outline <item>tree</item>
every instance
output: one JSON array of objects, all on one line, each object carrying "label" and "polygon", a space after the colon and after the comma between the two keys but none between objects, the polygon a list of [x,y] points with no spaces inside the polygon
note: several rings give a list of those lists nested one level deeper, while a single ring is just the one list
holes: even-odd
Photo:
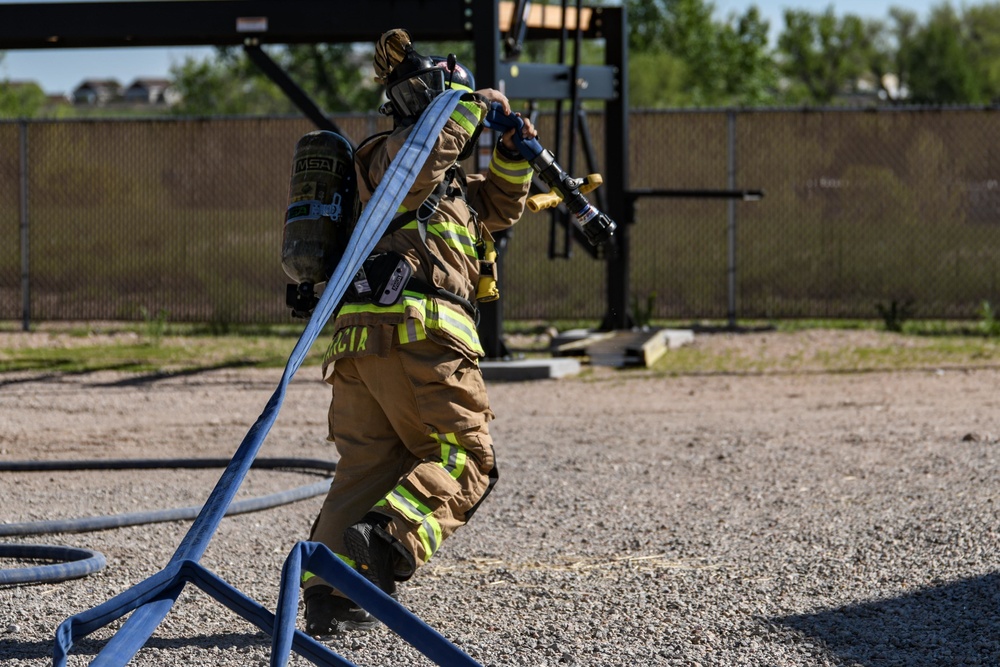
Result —
[{"label": "tree", "polygon": [[883,98],[892,103],[904,102],[909,94],[909,66],[914,37],[918,28],[918,21],[916,13],[905,8],[893,7],[889,11],[890,25],[878,23],[873,24],[876,28],[873,38],[873,46],[869,65],[874,79]]},{"label": "tree", "polygon": [[963,22],[967,39],[966,50],[979,82],[982,101],[992,103],[1000,102],[1000,4],[993,3],[966,7],[963,16]]},{"label": "tree", "polygon": [[931,103],[978,103],[988,98],[987,87],[981,72],[977,72],[970,49],[966,47],[969,30],[949,4],[935,7],[927,24],[917,31],[907,49],[905,65],[909,73],[909,83],[911,98],[914,102]]},{"label": "tree", "polygon": [[382,101],[382,89],[366,72],[370,71],[372,48],[359,48],[349,44],[307,44],[288,47],[283,62],[290,75],[328,112],[368,111],[377,107]]},{"label": "tree", "polygon": [[769,22],[762,20],[757,6],[751,6],[744,15],[732,18],[722,29],[720,48],[724,61],[730,63],[724,72],[724,94],[733,102],[745,105],[759,105],[773,102],[778,80],[778,72],[768,45]]},{"label": "tree", "polygon": [[686,83],[689,77],[687,64],[672,54],[665,52],[640,52],[629,55],[629,105],[635,108],[667,108],[687,105],[690,99],[686,91]]},{"label": "tree", "polygon": [[831,5],[823,14],[816,14],[801,10],[786,10],[784,16],[786,25],[778,40],[778,50],[781,57],[781,68],[789,82],[788,96],[790,101],[830,104],[838,94],[854,91],[859,78],[868,73],[875,53],[875,40],[880,27],[849,13],[838,20]]},{"label": "tree", "polygon": [[242,51],[229,48],[219,48],[215,58],[196,59],[188,57],[179,65],[172,66],[170,71],[175,90],[180,94],[181,100],[173,109],[173,113],[197,115],[225,115],[289,113],[294,108],[277,86],[253,65]]},{"label": "tree", "polygon": [[0,118],[30,118],[39,115],[47,103],[47,97],[39,85],[33,82],[13,84],[5,80],[0,82]]},{"label": "tree", "polygon": [[[218,49],[215,57],[198,60],[189,58],[171,70],[175,87],[182,96],[182,102],[174,108],[177,114],[260,114],[291,113],[296,110],[279,87],[254,65],[242,50],[231,48]],[[382,89],[363,77],[371,56],[348,45],[310,44],[273,48],[267,53],[325,112],[366,111],[378,106]]]},{"label": "tree", "polygon": [[[733,104],[757,104],[769,101],[777,79],[773,63],[767,48],[768,23],[762,20],[758,9],[752,5],[744,15],[730,16],[725,22],[713,19],[714,6],[701,0],[625,0],[629,15],[630,93],[634,106],[695,106]],[[657,96],[655,80],[662,74],[661,90]]]}]

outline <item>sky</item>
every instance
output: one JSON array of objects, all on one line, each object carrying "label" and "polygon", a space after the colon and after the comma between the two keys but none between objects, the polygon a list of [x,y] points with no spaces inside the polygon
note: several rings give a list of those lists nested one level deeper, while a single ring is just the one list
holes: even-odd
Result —
[{"label": "sky", "polygon": [[[214,53],[210,47],[185,47],[181,48],[136,48],[15,50],[7,51],[0,63],[0,80],[35,81],[49,94],[68,94],[86,79],[115,79],[127,86],[138,77],[167,78],[172,65],[181,63],[187,57],[202,59]],[[945,0],[838,0],[834,3],[827,0],[708,0],[715,6],[717,19],[723,19],[733,13],[743,13],[752,4],[756,4],[771,25],[773,46],[777,31],[784,25],[783,12],[787,9],[802,9],[814,12],[824,12],[832,3],[838,16],[850,13],[872,19],[886,19],[890,6],[901,5],[915,11],[921,20],[926,20],[931,7],[942,4]]]}]

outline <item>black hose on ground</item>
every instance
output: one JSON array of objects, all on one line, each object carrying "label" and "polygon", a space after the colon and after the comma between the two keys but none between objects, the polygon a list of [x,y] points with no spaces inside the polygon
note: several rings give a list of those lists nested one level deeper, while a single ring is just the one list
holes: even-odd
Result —
[{"label": "black hose on ground", "polygon": [[[0,544],[0,558],[31,560],[54,560],[60,562],[41,566],[0,570],[0,585],[31,583],[52,583],[86,576],[105,568],[106,560],[102,554],[90,550],[53,545]],[[16,536],[89,532],[127,526],[181,520],[192,520],[198,516],[202,506],[188,507],[69,519],[0,524],[0,536]],[[77,471],[81,470],[184,469],[223,468],[229,465],[230,459],[203,459],[158,459],[55,461],[26,461],[0,462],[0,472]],[[272,508],[326,493],[333,478],[327,477],[322,481],[281,492],[233,502],[227,510],[226,516]],[[282,458],[261,458],[254,461],[251,468],[335,472],[336,463],[317,459]]]}]

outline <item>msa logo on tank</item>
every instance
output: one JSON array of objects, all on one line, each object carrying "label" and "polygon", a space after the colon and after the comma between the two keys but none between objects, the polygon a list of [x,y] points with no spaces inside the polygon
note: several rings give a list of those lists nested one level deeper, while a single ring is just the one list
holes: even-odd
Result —
[{"label": "msa logo on tank", "polygon": [[306,171],[321,171],[343,177],[346,174],[347,166],[345,162],[328,157],[318,156],[310,156],[295,160],[293,172],[293,176]]}]

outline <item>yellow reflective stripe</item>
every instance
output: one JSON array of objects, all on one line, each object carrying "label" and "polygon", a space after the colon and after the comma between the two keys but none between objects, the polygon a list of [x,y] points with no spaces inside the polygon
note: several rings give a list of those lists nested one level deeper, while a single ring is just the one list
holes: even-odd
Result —
[{"label": "yellow reflective stripe", "polygon": [[340,309],[339,314],[342,315],[362,313],[403,313],[406,307],[402,301],[391,306],[383,306],[370,303],[348,303],[343,305]]},{"label": "yellow reflective stripe", "polygon": [[459,314],[452,311],[446,307],[439,307],[437,302],[429,301],[424,323],[431,329],[439,329],[447,331],[478,353],[483,354],[477,330],[473,321],[463,313]]},{"label": "yellow reflective stripe", "polygon": [[426,550],[426,555],[425,562],[431,558],[443,540],[440,524],[432,516],[428,516],[426,521],[418,529],[418,535],[425,546]]},{"label": "yellow reflective stripe", "polygon": [[[431,233],[445,241],[446,245],[474,259],[478,258],[475,247],[475,240],[466,226],[447,220],[431,221],[427,226],[427,230]],[[402,229],[418,229],[416,220],[405,225]]]},{"label": "yellow reflective stripe", "polygon": [[491,172],[500,178],[511,183],[517,184],[521,184],[532,181],[532,169],[529,163],[525,160],[514,162],[504,159],[495,148],[493,154],[489,167]]},{"label": "yellow reflective stripe", "polygon": [[482,108],[477,103],[460,101],[449,117],[456,122],[469,134],[473,134],[481,119]]},{"label": "yellow reflective stripe", "polygon": [[467,459],[467,451],[458,444],[456,433],[449,433],[447,434],[434,434],[431,436],[438,440],[441,446],[441,465],[449,474],[452,478],[457,480],[463,472]]},{"label": "yellow reflective stripe", "polygon": [[426,333],[424,328],[419,320],[410,318],[405,322],[397,325],[397,332],[400,343],[404,344],[426,339]]},{"label": "yellow reflective stripe", "polygon": [[364,313],[369,314],[403,313],[408,308],[416,309],[423,324],[417,322],[410,328],[410,322],[413,318],[397,325],[397,330],[401,344],[425,339],[427,330],[442,331],[461,342],[471,350],[481,356],[485,354],[474,321],[462,310],[454,310],[420,293],[407,290],[400,302],[392,306],[381,306],[368,303],[344,304],[338,314],[343,315]]},{"label": "yellow reflective stripe", "polygon": [[412,522],[419,524],[417,532],[427,555],[425,562],[434,554],[442,541],[442,536],[440,524],[432,515],[432,511],[428,508],[403,486],[398,486],[385,497],[390,506]]}]

